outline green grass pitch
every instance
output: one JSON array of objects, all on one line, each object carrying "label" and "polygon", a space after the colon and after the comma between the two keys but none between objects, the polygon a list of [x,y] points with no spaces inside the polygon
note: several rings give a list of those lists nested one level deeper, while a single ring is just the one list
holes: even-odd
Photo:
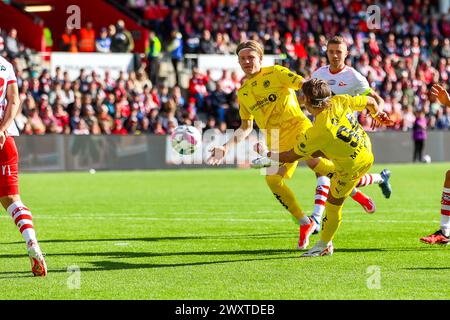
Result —
[{"label": "green grass pitch", "polygon": [[[371,171],[378,172],[388,166],[392,171],[393,196],[389,199],[384,199],[377,185],[366,187],[363,191],[373,197],[377,205],[377,213],[369,215],[350,199],[344,207],[344,220],[334,240],[335,252],[331,257],[301,258],[296,248],[298,228],[271,193],[257,170],[225,169],[80,173],[21,174],[22,199],[32,212],[42,249],[45,253],[50,274],[45,278],[32,278],[23,240],[4,210],[0,216],[0,299],[449,299],[450,247],[431,246],[420,243],[419,238],[437,230],[439,224],[440,202],[445,171],[450,168],[450,163],[435,164],[374,166]],[[313,205],[315,179],[311,171],[301,166],[289,184],[295,192],[303,208],[310,214]],[[312,244],[318,238],[313,235]]]}]

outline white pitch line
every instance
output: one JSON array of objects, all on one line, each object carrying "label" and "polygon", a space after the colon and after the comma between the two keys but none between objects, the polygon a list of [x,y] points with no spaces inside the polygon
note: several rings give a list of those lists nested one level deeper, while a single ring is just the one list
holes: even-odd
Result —
[{"label": "white pitch line", "polygon": [[[265,219],[235,218],[182,218],[178,217],[176,218],[166,217],[168,218],[160,217],[134,217],[112,216],[100,216],[102,215],[94,216],[81,216],[73,216],[59,217],[44,215],[40,215],[35,217],[36,220],[130,220],[135,221],[139,220],[150,221],[212,221],[239,222],[283,222],[292,221],[289,219]],[[437,220],[343,220],[343,222],[348,223],[400,223],[427,224],[440,222]]]}]

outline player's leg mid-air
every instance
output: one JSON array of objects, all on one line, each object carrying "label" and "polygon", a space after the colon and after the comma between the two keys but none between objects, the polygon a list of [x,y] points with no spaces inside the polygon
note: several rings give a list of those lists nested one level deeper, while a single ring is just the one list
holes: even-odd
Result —
[{"label": "player's leg mid-air", "polygon": [[433,244],[448,245],[450,237],[450,169],[446,173],[442,195],[441,206],[441,212],[440,229],[434,233],[424,237],[420,238],[421,242],[429,244]]}]

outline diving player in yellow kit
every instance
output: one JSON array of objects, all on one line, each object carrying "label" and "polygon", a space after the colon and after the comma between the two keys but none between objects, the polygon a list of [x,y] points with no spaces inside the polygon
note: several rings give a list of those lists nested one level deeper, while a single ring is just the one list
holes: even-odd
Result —
[{"label": "diving player in yellow kit", "polygon": [[[222,146],[216,146],[210,150],[211,156],[207,162],[212,165],[217,165],[221,163],[227,152],[249,135],[253,128],[253,120],[255,120],[259,128],[266,130],[266,141],[269,146],[281,152],[292,149],[296,143],[297,136],[312,126],[311,122],[302,111],[298,103],[295,91],[301,89],[304,78],[281,66],[261,67],[263,55],[263,47],[256,41],[250,40],[239,44],[236,51],[239,58],[239,63],[246,76],[246,80],[238,92],[238,97],[240,108],[241,125],[230,140]],[[297,166],[297,162],[281,164],[275,174],[266,174],[266,182],[274,195],[287,210],[293,215],[300,225],[300,233],[298,245],[298,249],[305,249],[309,242],[309,237],[320,222],[312,219],[305,214],[298,203],[293,192],[285,183],[285,179],[290,179],[294,173]],[[334,166],[328,159],[310,159],[305,162],[320,176],[331,175],[334,171]],[[317,192],[322,192],[320,185]],[[274,136],[276,141],[271,141]]]},{"label": "diving player in yellow kit", "polygon": [[376,100],[371,97],[365,96],[336,95],[332,96],[330,87],[324,80],[312,79],[303,83],[302,89],[305,96],[305,104],[307,109],[315,118],[314,125],[301,133],[297,140],[295,147],[288,151],[279,153],[271,152],[263,143],[258,143],[255,148],[257,152],[266,157],[277,160],[281,163],[291,163],[303,158],[316,157],[325,157],[333,162],[335,166],[335,172],[331,179],[331,186],[325,211],[326,215],[323,221],[323,228],[320,236],[321,238],[312,249],[301,256],[318,256],[331,255],[333,251],[332,240],[342,220],[342,209],[344,201],[350,194],[360,179],[370,168],[374,160],[370,139],[353,114],[354,111],[361,111],[366,107],[377,123],[389,126],[393,123],[384,111],[379,111]]}]

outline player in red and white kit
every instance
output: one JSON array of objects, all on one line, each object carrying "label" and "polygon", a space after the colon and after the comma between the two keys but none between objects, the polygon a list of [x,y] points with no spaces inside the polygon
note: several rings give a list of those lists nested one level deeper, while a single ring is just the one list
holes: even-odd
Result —
[{"label": "player in red and white kit", "polygon": [[[370,87],[366,78],[353,68],[345,65],[345,60],[348,54],[347,47],[343,38],[339,36],[335,36],[328,41],[327,46],[327,56],[330,64],[322,67],[312,73],[311,78],[315,78],[326,81],[334,94],[348,94],[352,96],[363,95],[368,95],[375,99],[382,110],[385,101]],[[374,174],[368,173],[363,176],[351,194],[353,199],[362,205],[366,212],[371,213],[375,212],[375,203],[367,196],[356,188],[374,184],[378,184],[381,188],[383,194],[386,198],[390,197],[392,190],[389,182],[390,174],[389,170],[385,169],[379,174]],[[319,177],[317,185],[315,208],[312,215],[316,221],[321,221],[321,217],[324,211],[326,200],[328,196],[330,181],[329,177]]]},{"label": "player in red and white kit", "polygon": [[17,82],[12,65],[2,57],[0,57],[0,202],[10,215],[26,242],[28,254],[31,262],[32,272],[35,276],[46,276],[47,269],[44,257],[38,244],[30,210],[22,203],[19,193],[18,170],[18,162],[19,158],[15,142],[13,137],[19,135],[14,119],[18,112],[20,103]]},{"label": "player in red and white kit", "polygon": [[[420,238],[420,241],[425,243],[432,244],[448,245],[450,242],[450,170],[447,170],[445,176],[444,184],[442,193],[441,204],[441,214],[440,229],[434,233],[424,237]],[[431,90],[431,95],[437,98],[439,102],[446,106],[450,107],[450,94],[442,86],[438,84],[434,84]]]}]

